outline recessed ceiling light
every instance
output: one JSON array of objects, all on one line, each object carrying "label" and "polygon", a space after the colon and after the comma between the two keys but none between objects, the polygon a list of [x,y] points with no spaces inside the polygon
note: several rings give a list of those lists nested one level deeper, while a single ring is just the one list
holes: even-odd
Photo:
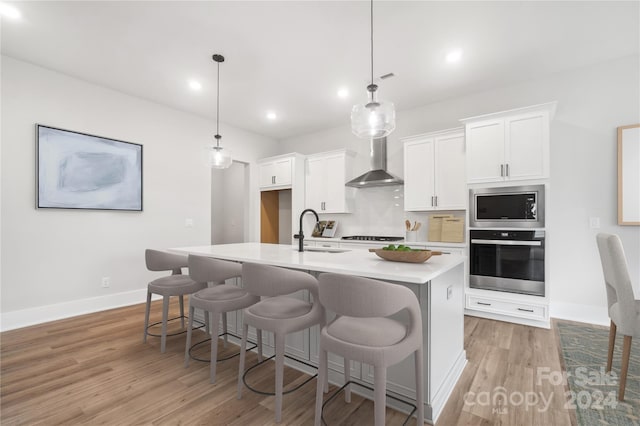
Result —
[{"label": "recessed ceiling light", "polygon": [[202,84],[195,80],[190,80],[189,82],[189,86],[192,90],[197,91],[201,90],[202,88]]},{"label": "recessed ceiling light", "polygon": [[340,88],[337,92],[337,96],[340,98],[344,99],[348,97],[349,96],[349,92],[347,88]]},{"label": "recessed ceiling light", "polygon": [[271,112],[267,112],[266,117],[270,120],[276,120],[277,118],[277,114],[275,112],[269,111]]},{"label": "recessed ceiling light", "polygon": [[13,19],[20,19],[21,15],[20,11],[16,8],[10,5],[4,3],[0,3],[0,16],[2,16]]},{"label": "recessed ceiling light", "polygon": [[455,49],[451,51],[446,55],[446,61],[449,63],[456,63],[460,61],[462,57],[463,51],[460,49]]}]

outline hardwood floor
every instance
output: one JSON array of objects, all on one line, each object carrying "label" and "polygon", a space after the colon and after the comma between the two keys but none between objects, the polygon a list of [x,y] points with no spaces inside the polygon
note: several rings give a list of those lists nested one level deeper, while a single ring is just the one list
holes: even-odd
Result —
[{"label": "hardwood floor", "polygon": [[[187,369],[183,367],[184,335],[167,338],[167,353],[161,355],[159,338],[150,337],[146,344],[142,343],[143,305],[136,305],[11,331],[0,334],[0,421],[1,425],[104,424],[118,425],[139,424],[170,425],[182,424],[231,425],[274,425],[273,399],[245,390],[241,401],[236,400],[237,358],[219,363],[216,385],[208,382],[209,364],[193,361]],[[465,345],[469,362],[436,425],[576,425],[575,416],[565,409],[565,389],[562,384],[554,386],[544,373],[562,372],[556,329],[546,330],[489,320],[467,317],[465,321]],[[350,405],[337,398],[324,414],[329,425],[364,425],[373,423],[373,404],[354,394]],[[282,424],[295,425],[312,424],[316,381],[312,380],[297,391],[284,397]],[[262,389],[273,388],[273,362],[260,368],[251,378],[253,384]],[[285,387],[302,382],[306,376],[294,369],[285,369]],[[402,413],[387,409],[387,425],[401,425],[404,420]],[[156,303],[152,310],[151,322],[159,320],[160,306]],[[230,344],[219,356],[230,354],[238,348]],[[247,366],[256,363],[256,357],[252,352],[247,359]],[[204,333],[196,331],[193,337],[204,339]],[[173,316],[177,315],[177,303],[171,306]],[[507,398],[500,400],[501,389]],[[207,356],[208,345],[202,355]]]}]

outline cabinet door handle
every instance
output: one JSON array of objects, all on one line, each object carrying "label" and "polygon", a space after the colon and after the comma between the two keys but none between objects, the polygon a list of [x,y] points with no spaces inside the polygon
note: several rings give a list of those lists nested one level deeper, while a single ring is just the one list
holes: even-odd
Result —
[{"label": "cabinet door handle", "polygon": [[434,196],[431,196],[431,206],[434,206]]},{"label": "cabinet door handle", "polygon": [[323,202],[325,201],[321,202],[321,210],[325,210],[325,202]]},{"label": "cabinet door handle", "polygon": [[477,303],[478,305],[491,306],[491,304],[490,303],[478,302]]},{"label": "cabinet door handle", "polygon": [[272,184],[275,184],[275,176],[272,176]]},{"label": "cabinet door handle", "polygon": [[504,177],[504,164],[501,164],[501,177]]},{"label": "cabinet door handle", "polygon": [[532,309],[528,309],[520,308],[516,308],[520,311],[528,312],[532,313],[535,311]]},{"label": "cabinet door handle", "polygon": [[506,173],[507,178],[509,175],[509,165],[508,163],[505,165]]},{"label": "cabinet door handle", "polygon": [[437,208],[438,204],[438,198],[439,197],[435,196],[435,205]]}]

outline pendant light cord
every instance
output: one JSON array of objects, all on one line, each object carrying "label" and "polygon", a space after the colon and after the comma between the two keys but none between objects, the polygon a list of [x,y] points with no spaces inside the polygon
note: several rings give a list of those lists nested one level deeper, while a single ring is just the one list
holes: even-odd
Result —
[{"label": "pendant light cord", "polygon": [[373,77],[374,73],[373,69],[374,59],[374,50],[373,45],[374,47],[373,34],[373,0],[371,0],[370,5],[370,22],[370,27],[371,35],[370,33],[371,49],[371,85],[375,84],[374,83],[374,79]]},{"label": "pendant light cord", "polygon": [[217,62],[217,96],[216,117],[216,146],[219,147],[219,142],[220,138],[219,131],[219,111],[220,89],[220,84],[219,86],[220,78],[220,62]]}]

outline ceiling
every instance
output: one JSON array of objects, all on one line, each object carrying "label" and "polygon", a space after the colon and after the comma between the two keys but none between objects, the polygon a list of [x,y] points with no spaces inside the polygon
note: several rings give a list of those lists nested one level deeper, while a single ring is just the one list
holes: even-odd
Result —
[{"label": "ceiling", "polygon": [[[365,88],[370,73],[369,42],[369,1],[274,2],[166,1],[86,1],[7,2],[21,10],[21,20],[1,19],[1,53],[132,95],[215,120],[216,67],[210,56],[216,52],[227,58],[221,66],[220,121],[278,139],[348,124],[352,104],[366,100]],[[523,81],[640,52],[640,2],[552,2],[486,2],[376,1],[374,8],[375,76],[394,72],[397,76],[380,83],[380,98],[393,101],[399,111],[446,99]],[[443,60],[449,50],[457,47],[465,51],[461,62],[454,65]],[[188,88],[189,79],[201,81],[203,88],[197,93]],[[352,94],[346,99],[338,99],[336,91],[347,86]],[[270,122],[266,117],[267,110],[275,111],[279,118]]]}]

